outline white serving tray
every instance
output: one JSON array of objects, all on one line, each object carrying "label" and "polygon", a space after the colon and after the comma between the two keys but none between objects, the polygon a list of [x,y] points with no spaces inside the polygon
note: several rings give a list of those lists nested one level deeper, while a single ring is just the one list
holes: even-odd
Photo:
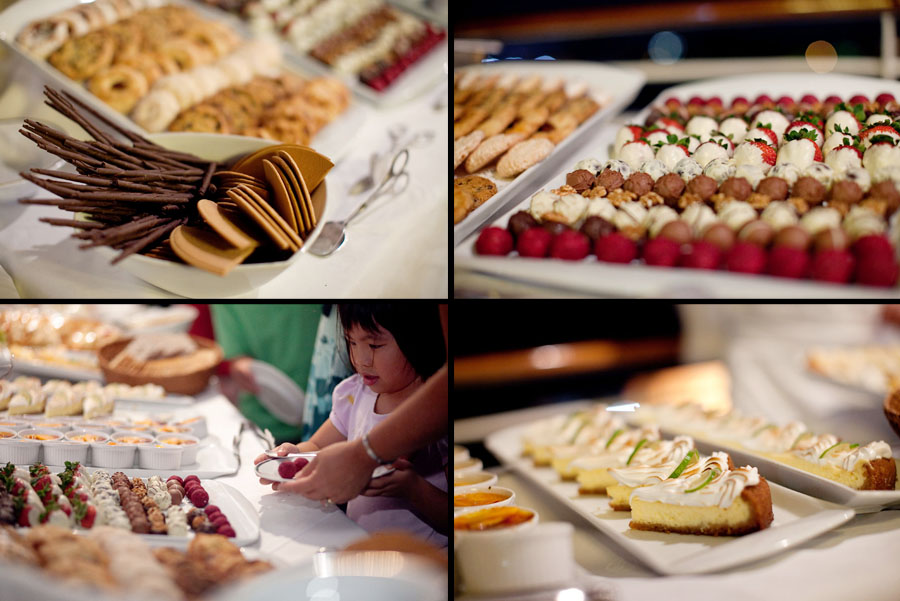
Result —
[{"label": "white serving tray", "polygon": [[48,379],[63,379],[73,381],[97,380],[102,381],[103,375],[99,368],[94,369],[60,365],[41,361],[27,361],[13,357],[13,370],[8,379],[14,378],[16,374],[32,376]]},{"label": "white serving tray", "polygon": [[[474,253],[475,235],[471,235],[454,253],[454,269],[486,275],[502,281],[522,283],[538,291],[570,292],[575,294],[622,297],[709,298],[900,298],[900,289],[877,288],[855,285],[838,285],[802,280],[791,280],[761,275],[747,275],[722,271],[711,272],[691,269],[602,263],[593,254],[580,262],[512,257],[482,257]],[[799,73],[739,76],[700,81],[668,88],[634,118],[633,122],[642,124],[653,106],[672,96],[685,102],[692,96],[720,96],[726,106],[739,94],[751,100],[763,92],[775,98],[781,95],[800,96],[809,92],[822,98],[833,93],[846,98],[858,92],[872,97],[883,92],[889,92],[900,98],[900,82],[881,79],[848,75]],[[506,228],[510,216],[529,207],[531,196],[540,190],[557,188],[565,183],[565,175],[578,160],[591,157],[604,161],[609,157],[608,149],[616,135],[615,128],[604,128],[597,137],[589,155],[574,157],[554,171],[542,173],[546,178],[520,190],[515,205],[488,224]]]},{"label": "white serving tray", "polygon": [[[16,43],[15,38],[19,31],[31,21],[57,13],[69,7],[81,4],[78,0],[44,0],[40,2],[15,2],[0,14],[0,41],[44,76],[49,85],[69,92],[120,126],[145,136],[149,133],[125,116],[112,109],[92,94],[83,86],[65,76],[45,60],[38,59],[27,52]],[[352,101],[347,110],[317,134],[310,144],[316,149],[336,162],[353,148],[352,142],[356,134],[373,112],[371,108]],[[203,14],[208,18],[228,21],[234,27],[235,20],[222,13],[197,4],[180,2]],[[299,75],[309,75],[312,70],[300,68],[285,57],[281,67]]]},{"label": "white serving tray", "polygon": [[666,575],[708,573],[727,569],[772,556],[803,543],[852,519],[854,511],[801,494],[770,482],[774,516],[773,524],[767,529],[739,537],[698,536],[633,530],[629,528],[630,512],[618,512],[609,508],[607,495],[579,496],[577,482],[563,482],[551,467],[534,468],[530,459],[521,457],[521,438],[528,424],[499,430],[486,438],[485,445],[502,462],[510,466],[537,485],[550,496],[585,519],[631,555],[658,573]]},{"label": "white serving tray", "polygon": [[572,149],[589,137],[598,127],[625,108],[637,95],[646,80],[642,73],[613,67],[597,63],[570,61],[511,61],[507,60],[465,67],[461,71],[468,72],[528,75],[537,74],[546,80],[559,79],[573,83],[582,82],[588,85],[590,94],[601,103],[601,108],[558,145],[545,160],[531,167],[511,181],[497,180],[499,191],[454,227],[454,246],[458,246],[471,234],[479,230],[497,214],[536,191],[535,185],[568,166]]}]

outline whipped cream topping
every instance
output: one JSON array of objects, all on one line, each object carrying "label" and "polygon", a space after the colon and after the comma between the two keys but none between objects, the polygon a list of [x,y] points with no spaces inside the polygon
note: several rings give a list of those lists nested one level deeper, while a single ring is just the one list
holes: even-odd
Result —
[{"label": "whipped cream topping", "polygon": [[[630,497],[633,504],[634,499],[687,506],[728,508],[746,487],[759,484],[760,478],[756,467],[745,466],[734,470],[716,471],[705,470],[691,476],[666,480],[657,484],[636,488]],[[716,474],[704,487],[695,490],[710,478],[710,473]]]},{"label": "whipped cream topping", "polygon": [[524,440],[535,446],[569,445],[585,442],[590,442],[591,428],[585,434],[580,434],[588,425],[601,430],[609,423],[614,421],[621,423],[620,419],[607,412],[605,403],[589,409],[565,415],[560,415],[536,422],[527,428],[523,435]]},{"label": "whipped cream topping", "polygon": [[802,439],[798,442],[798,447],[806,443],[802,448],[795,448],[792,452],[799,457],[807,461],[820,465],[831,465],[851,472],[860,461],[865,462],[880,458],[892,458],[890,446],[885,441],[876,441],[863,446],[852,447],[846,443],[838,443],[837,438],[830,434]]},{"label": "whipped cream topping", "polygon": [[665,480],[677,467],[694,446],[693,438],[685,436],[679,436],[671,441],[659,441],[645,446],[636,453],[630,466],[611,469],[609,474],[624,486],[634,487],[646,485]]},{"label": "whipped cream topping", "polygon": [[770,427],[764,427],[751,437],[742,443],[746,448],[758,451],[771,452],[783,452],[789,450],[800,435],[807,431],[805,424],[798,422],[792,422],[784,426],[779,427],[774,425]]},{"label": "whipped cream topping", "polygon": [[589,470],[610,467],[624,466],[637,444],[643,439],[651,442],[660,440],[659,428],[653,424],[636,429],[622,430],[613,438],[614,430],[605,438],[597,439],[591,449],[590,453],[578,457],[572,461],[571,467],[581,470]]}]

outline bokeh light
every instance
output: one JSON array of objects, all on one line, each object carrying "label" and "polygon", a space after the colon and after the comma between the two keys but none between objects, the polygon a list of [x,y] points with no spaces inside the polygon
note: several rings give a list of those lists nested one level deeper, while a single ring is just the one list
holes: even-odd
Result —
[{"label": "bokeh light", "polygon": [[837,52],[832,44],[823,40],[819,40],[810,44],[807,49],[805,55],[806,60],[809,67],[813,72],[820,73],[827,73],[833,71],[837,63]]},{"label": "bokeh light", "polygon": [[653,35],[648,44],[648,53],[651,59],[656,63],[665,65],[677,63],[684,55],[684,41],[682,37],[676,33],[669,31],[662,31]]}]

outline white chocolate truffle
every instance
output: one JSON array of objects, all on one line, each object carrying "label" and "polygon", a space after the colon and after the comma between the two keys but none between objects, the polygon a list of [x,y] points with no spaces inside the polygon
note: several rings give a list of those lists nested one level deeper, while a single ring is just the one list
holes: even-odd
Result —
[{"label": "white chocolate truffle", "polygon": [[714,131],[718,129],[718,125],[715,119],[711,117],[700,115],[694,115],[687,123],[685,129],[685,134],[700,136],[709,135]]},{"label": "white chocolate truffle", "polygon": [[800,220],[800,226],[804,228],[812,236],[823,230],[840,227],[841,221],[841,215],[836,209],[825,207],[817,207],[812,209],[802,216]]},{"label": "white chocolate truffle", "polygon": [[879,234],[884,233],[887,227],[885,220],[870,209],[863,207],[857,206],[852,208],[843,221],[843,226],[850,239],[854,241],[863,236],[873,234]]},{"label": "white chocolate truffle", "polygon": [[767,124],[771,125],[770,129],[776,134],[779,143],[782,139],[785,131],[791,122],[780,112],[773,110],[764,110],[756,115],[751,124],[752,127],[763,126]]},{"label": "white chocolate truffle", "polygon": [[735,177],[743,177],[750,183],[751,187],[755,190],[759,183],[765,176],[764,172],[760,167],[755,165],[744,164],[736,166]]},{"label": "white chocolate truffle", "polygon": [[650,237],[655,238],[663,227],[670,222],[678,219],[678,213],[670,207],[665,205],[656,205],[648,210],[647,215],[643,221],[643,225],[647,230]]},{"label": "white chocolate truffle", "polygon": [[852,167],[842,172],[839,177],[834,178],[840,180],[852,181],[858,184],[864,193],[868,191],[871,186],[871,179],[870,175],[866,169]]},{"label": "white chocolate truffle", "polygon": [[707,164],[716,159],[722,159],[726,160],[729,158],[727,149],[712,140],[701,144],[693,154],[693,158],[701,168],[705,168]]},{"label": "white chocolate truffle", "polygon": [[708,226],[717,221],[717,217],[712,209],[704,203],[695,203],[688,206],[680,217],[691,226],[694,237],[699,238],[702,233]]},{"label": "white chocolate truffle", "polygon": [[685,184],[695,177],[702,174],[702,168],[694,158],[686,157],[675,165],[673,172],[680,176],[684,180]]},{"label": "white chocolate truffle", "polygon": [[629,165],[629,164],[622,160],[612,159],[605,162],[600,170],[600,173],[608,169],[620,173],[625,180],[635,171]]},{"label": "white chocolate truffle", "polygon": [[617,208],[605,197],[590,198],[586,213],[585,218],[592,216],[598,216],[610,222],[617,211]]},{"label": "white chocolate truffle", "polygon": [[800,169],[792,163],[786,162],[784,163],[778,163],[769,171],[768,175],[771,177],[779,177],[785,180],[789,186],[793,186],[801,174]]},{"label": "white chocolate truffle", "polygon": [[619,209],[613,217],[612,222],[619,230],[631,227],[637,227],[641,225],[646,217],[647,211],[639,202],[627,202],[622,204]]},{"label": "white chocolate truffle", "polygon": [[619,154],[619,158],[626,163],[633,169],[636,170],[645,162],[655,158],[654,150],[646,142],[640,141],[625,143]]},{"label": "white chocolate truffle", "polygon": [[675,165],[683,159],[688,157],[688,153],[685,148],[685,147],[673,144],[665,144],[657,150],[655,158],[663,163],[670,172],[674,171]]},{"label": "white chocolate truffle", "polygon": [[603,163],[597,159],[593,158],[587,158],[589,159],[584,159],[576,163],[572,171],[583,169],[589,171],[596,176],[601,172]]},{"label": "white chocolate truffle", "polygon": [[736,169],[735,165],[729,160],[720,159],[711,160],[704,168],[704,175],[712,178],[720,185],[727,179],[734,176]]},{"label": "white chocolate truffle", "polygon": [[866,149],[863,155],[862,164],[870,173],[886,167],[900,165],[900,147],[894,146],[887,144],[875,144]]},{"label": "white chocolate truffle", "polygon": [[798,219],[795,207],[791,204],[785,201],[771,201],[763,211],[760,217],[763,221],[767,222],[776,232],[785,227],[798,224]]},{"label": "white chocolate truffle", "polygon": [[819,162],[814,162],[803,171],[803,175],[814,178],[825,187],[826,190],[830,190],[835,171],[827,164]]},{"label": "white chocolate truffle", "polygon": [[859,123],[853,115],[849,111],[843,110],[834,112],[826,121],[825,130],[826,137],[830,136],[836,131],[834,126],[838,126],[852,135],[858,135],[859,131]]},{"label": "white chocolate truffle", "polygon": [[745,201],[734,200],[726,203],[721,209],[718,214],[718,218],[736,232],[749,222],[757,219],[757,211]]},{"label": "white chocolate truffle", "polygon": [[586,212],[589,202],[587,198],[579,194],[566,194],[556,200],[553,205],[553,212],[563,216],[570,226],[574,226],[576,222],[583,218]]},{"label": "white chocolate truffle", "polygon": [[880,169],[871,174],[871,179],[873,183],[879,183],[883,181],[892,181],[896,187],[900,184],[900,165],[892,165],[881,169]]},{"label": "white chocolate truffle", "polygon": [[862,167],[862,161],[857,150],[853,148],[842,148],[828,153],[825,157],[825,163],[837,174],[842,173],[850,168],[857,168]]},{"label": "white chocolate truffle", "polygon": [[748,128],[746,121],[738,117],[729,117],[721,122],[718,129],[721,133],[729,137],[734,144],[738,144],[743,141]]},{"label": "white chocolate truffle", "polygon": [[660,160],[652,159],[642,164],[639,171],[650,175],[655,181],[664,175],[670,172]]},{"label": "white chocolate truffle", "polygon": [[533,217],[539,221],[541,220],[543,215],[553,211],[553,204],[559,197],[553,193],[543,190],[542,190],[532,196],[530,203],[529,211]]}]

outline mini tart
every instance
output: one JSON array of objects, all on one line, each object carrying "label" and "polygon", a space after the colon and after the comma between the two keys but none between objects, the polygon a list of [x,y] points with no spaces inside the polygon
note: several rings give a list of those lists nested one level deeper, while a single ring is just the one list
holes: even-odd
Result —
[{"label": "mini tart", "polygon": [[[632,519],[629,525],[632,529],[674,533],[719,536],[730,536],[743,535],[769,527],[774,519],[770,489],[766,480],[757,474],[755,468],[743,468],[723,473],[720,478],[730,478],[739,471],[754,476],[730,502],[699,504],[684,504],[696,499],[687,497],[697,492],[680,491],[664,496],[665,502],[641,498],[636,493],[663,486],[667,483],[641,489],[632,494],[631,501]],[[693,484],[703,477],[703,473],[685,481]]]}]

